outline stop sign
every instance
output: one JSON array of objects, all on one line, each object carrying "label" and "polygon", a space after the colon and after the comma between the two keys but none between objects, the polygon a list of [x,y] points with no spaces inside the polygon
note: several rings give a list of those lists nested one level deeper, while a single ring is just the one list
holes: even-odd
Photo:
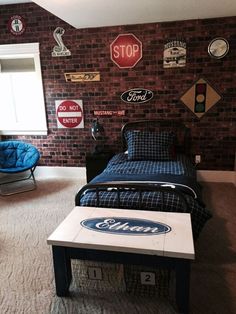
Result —
[{"label": "stop sign", "polygon": [[131,68],[135,66],[142,57],[142,42],[134,35],[130,33],[131,34],[121,34],[117,36],[115,40],[111,43],[110,48],[111,60],[120,68]]}]

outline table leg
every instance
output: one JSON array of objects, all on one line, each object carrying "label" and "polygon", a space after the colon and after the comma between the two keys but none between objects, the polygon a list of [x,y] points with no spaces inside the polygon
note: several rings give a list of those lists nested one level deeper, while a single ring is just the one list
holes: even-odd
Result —
[{"label": "table leg", "polygon": [[69,293],[69,288],[72,277],[71,265],[70,256],[69,258],[67,253],[66,255],[66,247],[52,246],[53,258],[54,272],[55,278],[56,294],[61,297],[63,296],[67,296]]},{"label": "table leg", "polygon": [[189,298],[190,278],[190,261],[186,260],[181,260],[177,263],[176,268],[176,300],[178,309],[180,313],[187,314],[189,313]]}]

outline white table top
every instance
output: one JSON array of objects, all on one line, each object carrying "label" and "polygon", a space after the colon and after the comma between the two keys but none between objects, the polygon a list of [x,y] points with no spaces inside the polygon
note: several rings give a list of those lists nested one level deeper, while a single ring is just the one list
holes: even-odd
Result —
[{"label": "white table top", "polygon": [[[88,207],[81,207],[77,206],[71,212],[49,237],[47,243],[51,245],[70,247],[133,253],[171,257],[179,258],[192,259],[195,257],[191,223],[190,214],[186,213],[160,212],[133,210],[104,208]],[[80,223],[85,220],[93,219],[97,218],[101,220],[95,223],[97,230],[86,228],[87,222]],[[167,232],[156,234],[157,230],[161,230],[162,224],[167,225]],[[116,228],[121,232],[125,229],[129,229],[129,234],[118,234]],[[143,223],[147,220],[154,224],[149,227],[145,227]],[[154,225],[158,223],[161,225]]]}]

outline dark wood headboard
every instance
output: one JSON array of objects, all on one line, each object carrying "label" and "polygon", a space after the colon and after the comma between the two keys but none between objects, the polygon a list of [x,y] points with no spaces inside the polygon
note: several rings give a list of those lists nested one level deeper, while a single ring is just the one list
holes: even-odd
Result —
[{"label": "dark wood headboard", "polygon": [[122,144],[123,149],[126,150],[127,148],[126,144],[125,133],[129,130],[142,130],[154,132],[169,131],[173,132],[176,136],[176,148],[177,152],[182,153],[189,155],[191,154],[191,138],[190,129],[187,127],[185,125],[182,121],[162,120],[139,120],[137,121],[129,122],[124,125],[123,126],[121,130]]}]

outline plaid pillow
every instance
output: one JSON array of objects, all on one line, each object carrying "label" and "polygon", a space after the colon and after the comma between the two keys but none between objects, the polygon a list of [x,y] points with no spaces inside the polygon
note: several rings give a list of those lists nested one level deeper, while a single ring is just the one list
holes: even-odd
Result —
[{"label": "plaid pillow", "polygon": [[157,133],[145,131],[127,131],[125,135],[127,141],[128,153],[128,160],[153,160],[164,161],[173,160],[175,156],[174,155],[174,134],[171,132],[165,132]]}]

